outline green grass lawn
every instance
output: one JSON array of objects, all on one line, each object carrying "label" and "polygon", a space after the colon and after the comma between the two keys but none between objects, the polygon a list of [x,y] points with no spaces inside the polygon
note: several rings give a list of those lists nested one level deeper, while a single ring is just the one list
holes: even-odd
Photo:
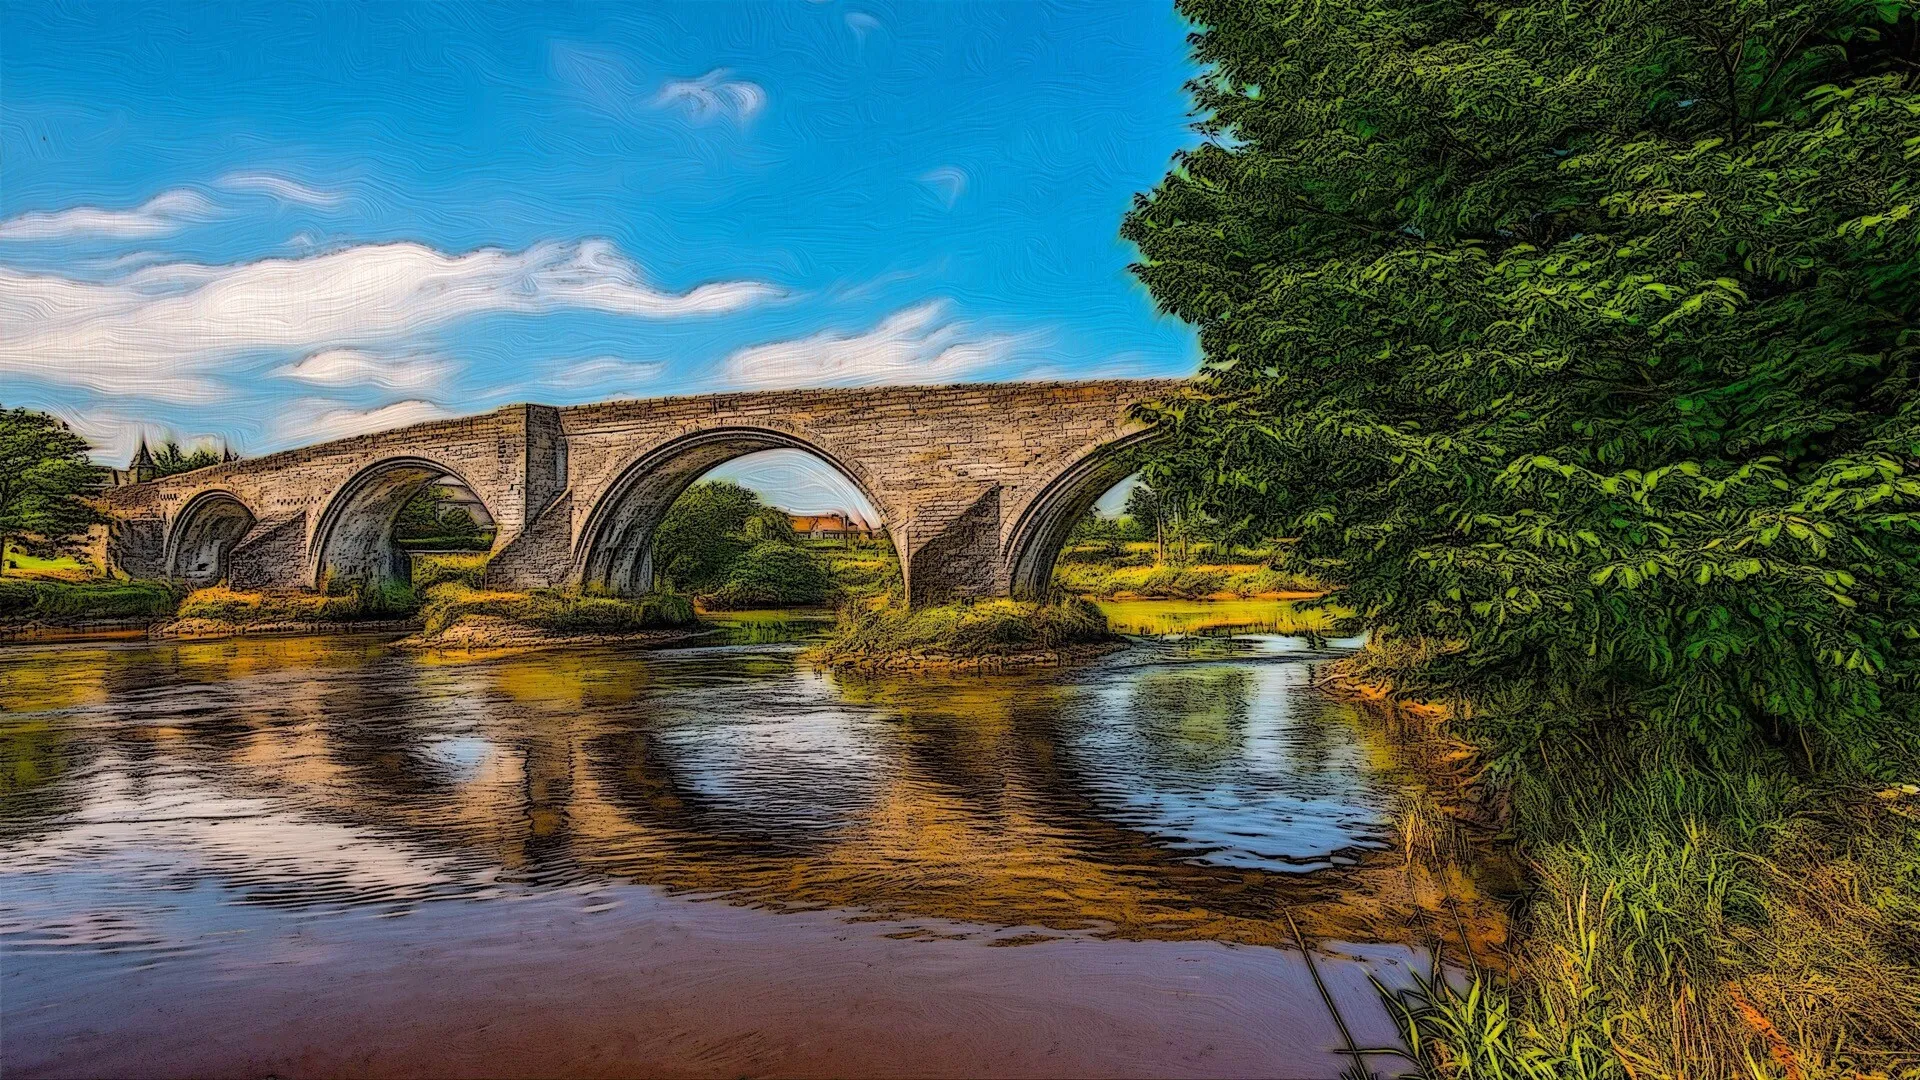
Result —
[{"label": "green grass lawn", "polygon": [[33,555],[9,543],[5,553],[5,576],[11,576],[17,573],[24,577],[49,577],[67,580],[76,580],[100,576],[94,567],[77,559],[67,556],[48,559]]}]

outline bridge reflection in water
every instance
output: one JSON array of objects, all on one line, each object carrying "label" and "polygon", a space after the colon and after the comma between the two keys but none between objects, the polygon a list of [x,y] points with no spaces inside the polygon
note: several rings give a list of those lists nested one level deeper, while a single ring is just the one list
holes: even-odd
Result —
[{"label": "bridge reflection in water", "polygon": [[[1311,692],[1300,654],[1200,659],[1147,645],[1077,672],[994,678],[852,678],[816,672],[782,648],[704,648],[661,653],[557,652],[488,660],[432,660],[390,651],[377,640],[311,638],[127,647],[46,647],[0,654],[0,731],[8,781],[0,802],[0,935],[29,1002],[86,969],[113,982],[168,960],[246,967],[264,940],[286,947],[284,920],[363,944],[374,939],[365,916],[406,914],[452,940],[489,924],[434,914],[560,895],[597,896],[624,882],[757,907],[887,920],[888,937],[1049,935],[1292,946],[1278,909],[1290,909],[1307,935],[1359,942],[1407,937],[1423,917],[1387,847],[1395,774],[1388,754],[1349,707]],[[516,962],[582,964],[570,931],[512,944]],[[72,984],[73,1000],[106,1000],[96,984]],[[36,969],[29,958],[69,958]]]}]

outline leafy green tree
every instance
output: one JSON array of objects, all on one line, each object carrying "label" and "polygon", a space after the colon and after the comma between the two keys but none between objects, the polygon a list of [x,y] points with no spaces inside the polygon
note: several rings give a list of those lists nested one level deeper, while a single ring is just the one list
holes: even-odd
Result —
[{"label": "leafy green tree", "polygon": [[[4,553],[8,540],[26,533],[53,539],[69,536],[103,519],[82,497],[101,482],[101,470],[86,460],[88,444],[54,416],[17,408],[0,412],[0,555]],[[0,557],[0,573],[4,573],[4,557]]]},{"label": "leafy green tree", "polygon": [[765,508],[757,493],[731,481],[709,481],[693,484],[675,501],[654,533],[654,565],[659,576],[677,589],[702,592],[718,583],[732,563],[751,546],[745,536],[746,524]]},{"label": "leafy green tree", "polygon": [[482,546],[485,541],[485,531],[464,503],[456,501],[453,491],[440,484],[430,484],[402,507],[395,520],[393,534],[396,540],[428,540],[444,542],[449,546]]},{"label": "leafy green tree", "polygon": [[1754,736],[1870,767],[1892,767],[1871,749],[1920,732],[1920,318],[1920,0],[1513,0],[1179,0],[1205,73],[1192,84],[1204,138],[1128,216],[1122,231],[1142,252],[1136,272],[1162,306],[1199,327],[1206,365],[1195,392],[1155,408],[1188,463],[1204,463],[1203,495],[1217,517],[1295,542],[1298,567],[1334,583],[1375,628],[1376,656],[1405,692],[1458,701],[1509,767],[1567,727],[1675,736],[1718,757]]},{"label": "leafy green tree", "polygon": [[753,543],[771,543],[792,545],[797,542],[791,519],[785,511],[772,507],[764,507],[746,520],[742,531],[745,539]]},{"label": "leafy green tree", "polygon": [[1167,522],[1166,501],[1155,486],[1143,479],[1130,490],[1123,506],[1123,515],[1137,526],[1144,539],[1150,539],[1156,544],[1156,561],[1164,563],[1166,556]]},{"label": "leafy green tree", "polygon": [[176,441],[169,439],[153,456],[155,478],[187,472],[219,464],[222,459],[220,454],[205,446],[197,447],[190,452],[184,452]]}]

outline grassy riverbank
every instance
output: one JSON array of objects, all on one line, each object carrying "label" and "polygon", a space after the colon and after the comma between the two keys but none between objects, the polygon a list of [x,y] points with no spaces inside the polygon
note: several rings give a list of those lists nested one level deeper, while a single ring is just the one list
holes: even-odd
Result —
[{"label": "grassy riverbank", "polygon": [[132,620],[162,618],[173,612],[183,593],[163,582],[102,580],[75,580],[17,576],[0,578],[0,622],[61,624],[89,620]]},{"label": "grassy riverbank", "polygon": [[[1501,762],[1466,737],[1473,724],[1459,709],[1391,705],[1394,723],[1437,745],[1459,766],[1446,806],[1402,819],[1400,832],[1410,850],[1456,844],[1466,835],[1502,836],[1513,842],[1529,872],[1528,891],[1515,909],[1511,943],[1495,960],[1503,975],[1466,963],[1456,937],[1442,934],[1444,956],[1469,970],[1464,984],[1433,983],[1392,1000],[1423,1076],[1686,1078],[1698,1080],[1920,1077],[1920,847],[1920,787],[1808,769],[1800,747],[1755,745],[1712,761],[1687,748],[1588,730],[1571,756],[1540,751],[1532,760]],[[1374,696],[1385,683],[1378,657],[1365,654],[1331,674],[1333,686]]]},{"label": "grassy riverbank", "polygon": [[1069,598],[1039,605],[1004,599],[911,608],[893,606],[871,609],[855,605],[844,609],[830,639],[810,655],[826,665],[886,670],[925,668],[980,668],[989,670],[1054,663],[1108,649],[1116,642],[1104,615],[1088,600]]},{"label": "grassy riverbank", "polygon": [[1095,599],[1202,599],[1304,597],[1325,591],[1319,582],[1295,572],[1277,569],[1255,556],[1236,559],[1210,545],[1200,545],[1184,559],[1173,555],[1162,559],[1153,543],[1111,541],[1076,544],[1063,551],[1054,570],[1053,585],[1063,591]]}]

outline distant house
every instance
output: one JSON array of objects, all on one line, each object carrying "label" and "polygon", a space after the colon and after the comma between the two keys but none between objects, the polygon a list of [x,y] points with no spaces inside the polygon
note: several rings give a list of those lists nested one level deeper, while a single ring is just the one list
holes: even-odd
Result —
[{"label": "distant house", "polygon": [[789,515],[789,521],[795,536],[810,539],[845,539],[850,536],[860,539],[871,538],[875,530],[859,519],[836,513],[820,515]]}]

